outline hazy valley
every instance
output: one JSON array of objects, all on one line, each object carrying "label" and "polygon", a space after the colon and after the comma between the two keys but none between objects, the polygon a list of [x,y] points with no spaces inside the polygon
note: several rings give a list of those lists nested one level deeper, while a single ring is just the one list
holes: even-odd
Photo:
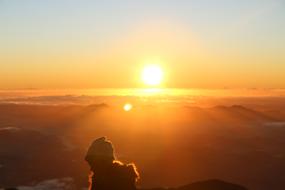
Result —
[{"label": "hazy valley", "polygon": [[55,105],[41,104],[1,103],[0,108],[0,186],[11,187],[35,184],[46,180],[67,178],[78,188],[87,187],[89,169],[83,158],[89,144],[95,137],[106,136],[113,141],[118,159],[127,162],[135,162],[141,175],[139,186],[144,187],[174,187],[198,181],[209,179],[218,179],[242,185],[253,190],[283,189],[285,178],[285,110],[283,98],[271,98],[257,99],[237,98],[233,99],[207,99],[207,106],[198,107],[197,104],[205,104],[206,100],[200,100],[195,104],[189,105],[177,104],[137,103],[131,111],[125,112],[119,104],[94,104],[90,105],[70,104],[59,104]]}]

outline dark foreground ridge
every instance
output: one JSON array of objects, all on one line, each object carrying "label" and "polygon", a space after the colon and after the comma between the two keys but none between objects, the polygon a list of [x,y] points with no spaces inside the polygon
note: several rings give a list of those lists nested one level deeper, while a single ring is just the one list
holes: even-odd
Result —
[{"label": "dark foreground ridge", "polygon": [[201,181],[197,182],[187,185],[176,188],[162,188],[144,189],[140,189],[143,190],[248,190],[248,189],[244,187],[239,185],[226,182],[225,182],[221,180],[213,179],[214,180]]},{"label": "dark foreground ridge", "polygon": [[[138,190],[248,190],[248,189],[239,185],[226,182],[225,182],[221,180],[213,179],[211,180],[201,181],[190,184],[183,186],[175,188],[160,188],[142,189],[138,188]],[[47,185],[41,184],[40,185],[32,187],[20,188],[9,188],[1,189],[0,187],[0,190],[20,190],[24,189],[33,190],[77,190],[77,188],[72,185],[67,185],[69,184],[64,185],[62,184],[58,186],[54,186],[51,184]],[[122,189],[115,189],[118,190],[124,190]]]}]

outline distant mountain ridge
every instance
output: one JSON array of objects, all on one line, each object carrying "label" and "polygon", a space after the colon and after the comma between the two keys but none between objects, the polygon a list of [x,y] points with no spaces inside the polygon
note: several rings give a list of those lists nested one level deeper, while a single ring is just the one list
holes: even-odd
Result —
[{"label": "distant mountain ridge", "polygon": [[212,180],[201,181],[192,183],[190,184],[175,188],[163,188],[145,189],[140,189],[143,190],[246,190],[248,189],[244,187],[236,184],[230,183],[220,180],[216,179],[212,179]]},{"label": "distant mountain ridge", "polygon": [[185,108],[192,117],[196,120],[203,120],[208,119],[211,121],[219,121],[236,122],[261,124],[267,122],[275,122],[282,121],[285,119],[282,117],[273,117],[272,114],[268,114],[265,112],[258,111],[241,105],[230,105],[232,106],[217,105],[217,106],[206,108],[187,106]]}]

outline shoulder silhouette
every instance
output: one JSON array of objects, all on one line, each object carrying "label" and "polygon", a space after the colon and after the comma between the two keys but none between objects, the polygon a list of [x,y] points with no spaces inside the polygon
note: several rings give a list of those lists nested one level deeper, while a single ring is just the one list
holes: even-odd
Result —
[{"label": "shoulder silhouette", "polygon": [[136,182],[139,177],[137,170],[134,164],[125,164],[115,159],[113,144],[104,137],[95,140],[90,146],[84,159],[89,163],[91,172],[90,181],[90,190],[136,190]]}]

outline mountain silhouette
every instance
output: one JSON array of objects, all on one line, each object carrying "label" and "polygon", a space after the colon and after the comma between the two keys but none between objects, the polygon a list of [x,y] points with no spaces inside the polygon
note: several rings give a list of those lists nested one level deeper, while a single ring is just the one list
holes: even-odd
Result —
[{"label": "mountain silhouette", "polygon": [[244,187],[236,184],[230,183],[220,180],[216,179],[212,179],[212,180],[201,181],[192,183],[190,184],[175,188],[162,188],[144,189],[140,189],[143,190],[246,190],[248,189]]},{"label": "mountain silhouette", "polygon": [[266,122],[268,122],[276,120],[267,115],[249,108],[239,105],[234,105],[230,106],[216,106],[210,109],[213,111],[217,114],[220,114],[224,116],[230,117],[244,121]]}]

